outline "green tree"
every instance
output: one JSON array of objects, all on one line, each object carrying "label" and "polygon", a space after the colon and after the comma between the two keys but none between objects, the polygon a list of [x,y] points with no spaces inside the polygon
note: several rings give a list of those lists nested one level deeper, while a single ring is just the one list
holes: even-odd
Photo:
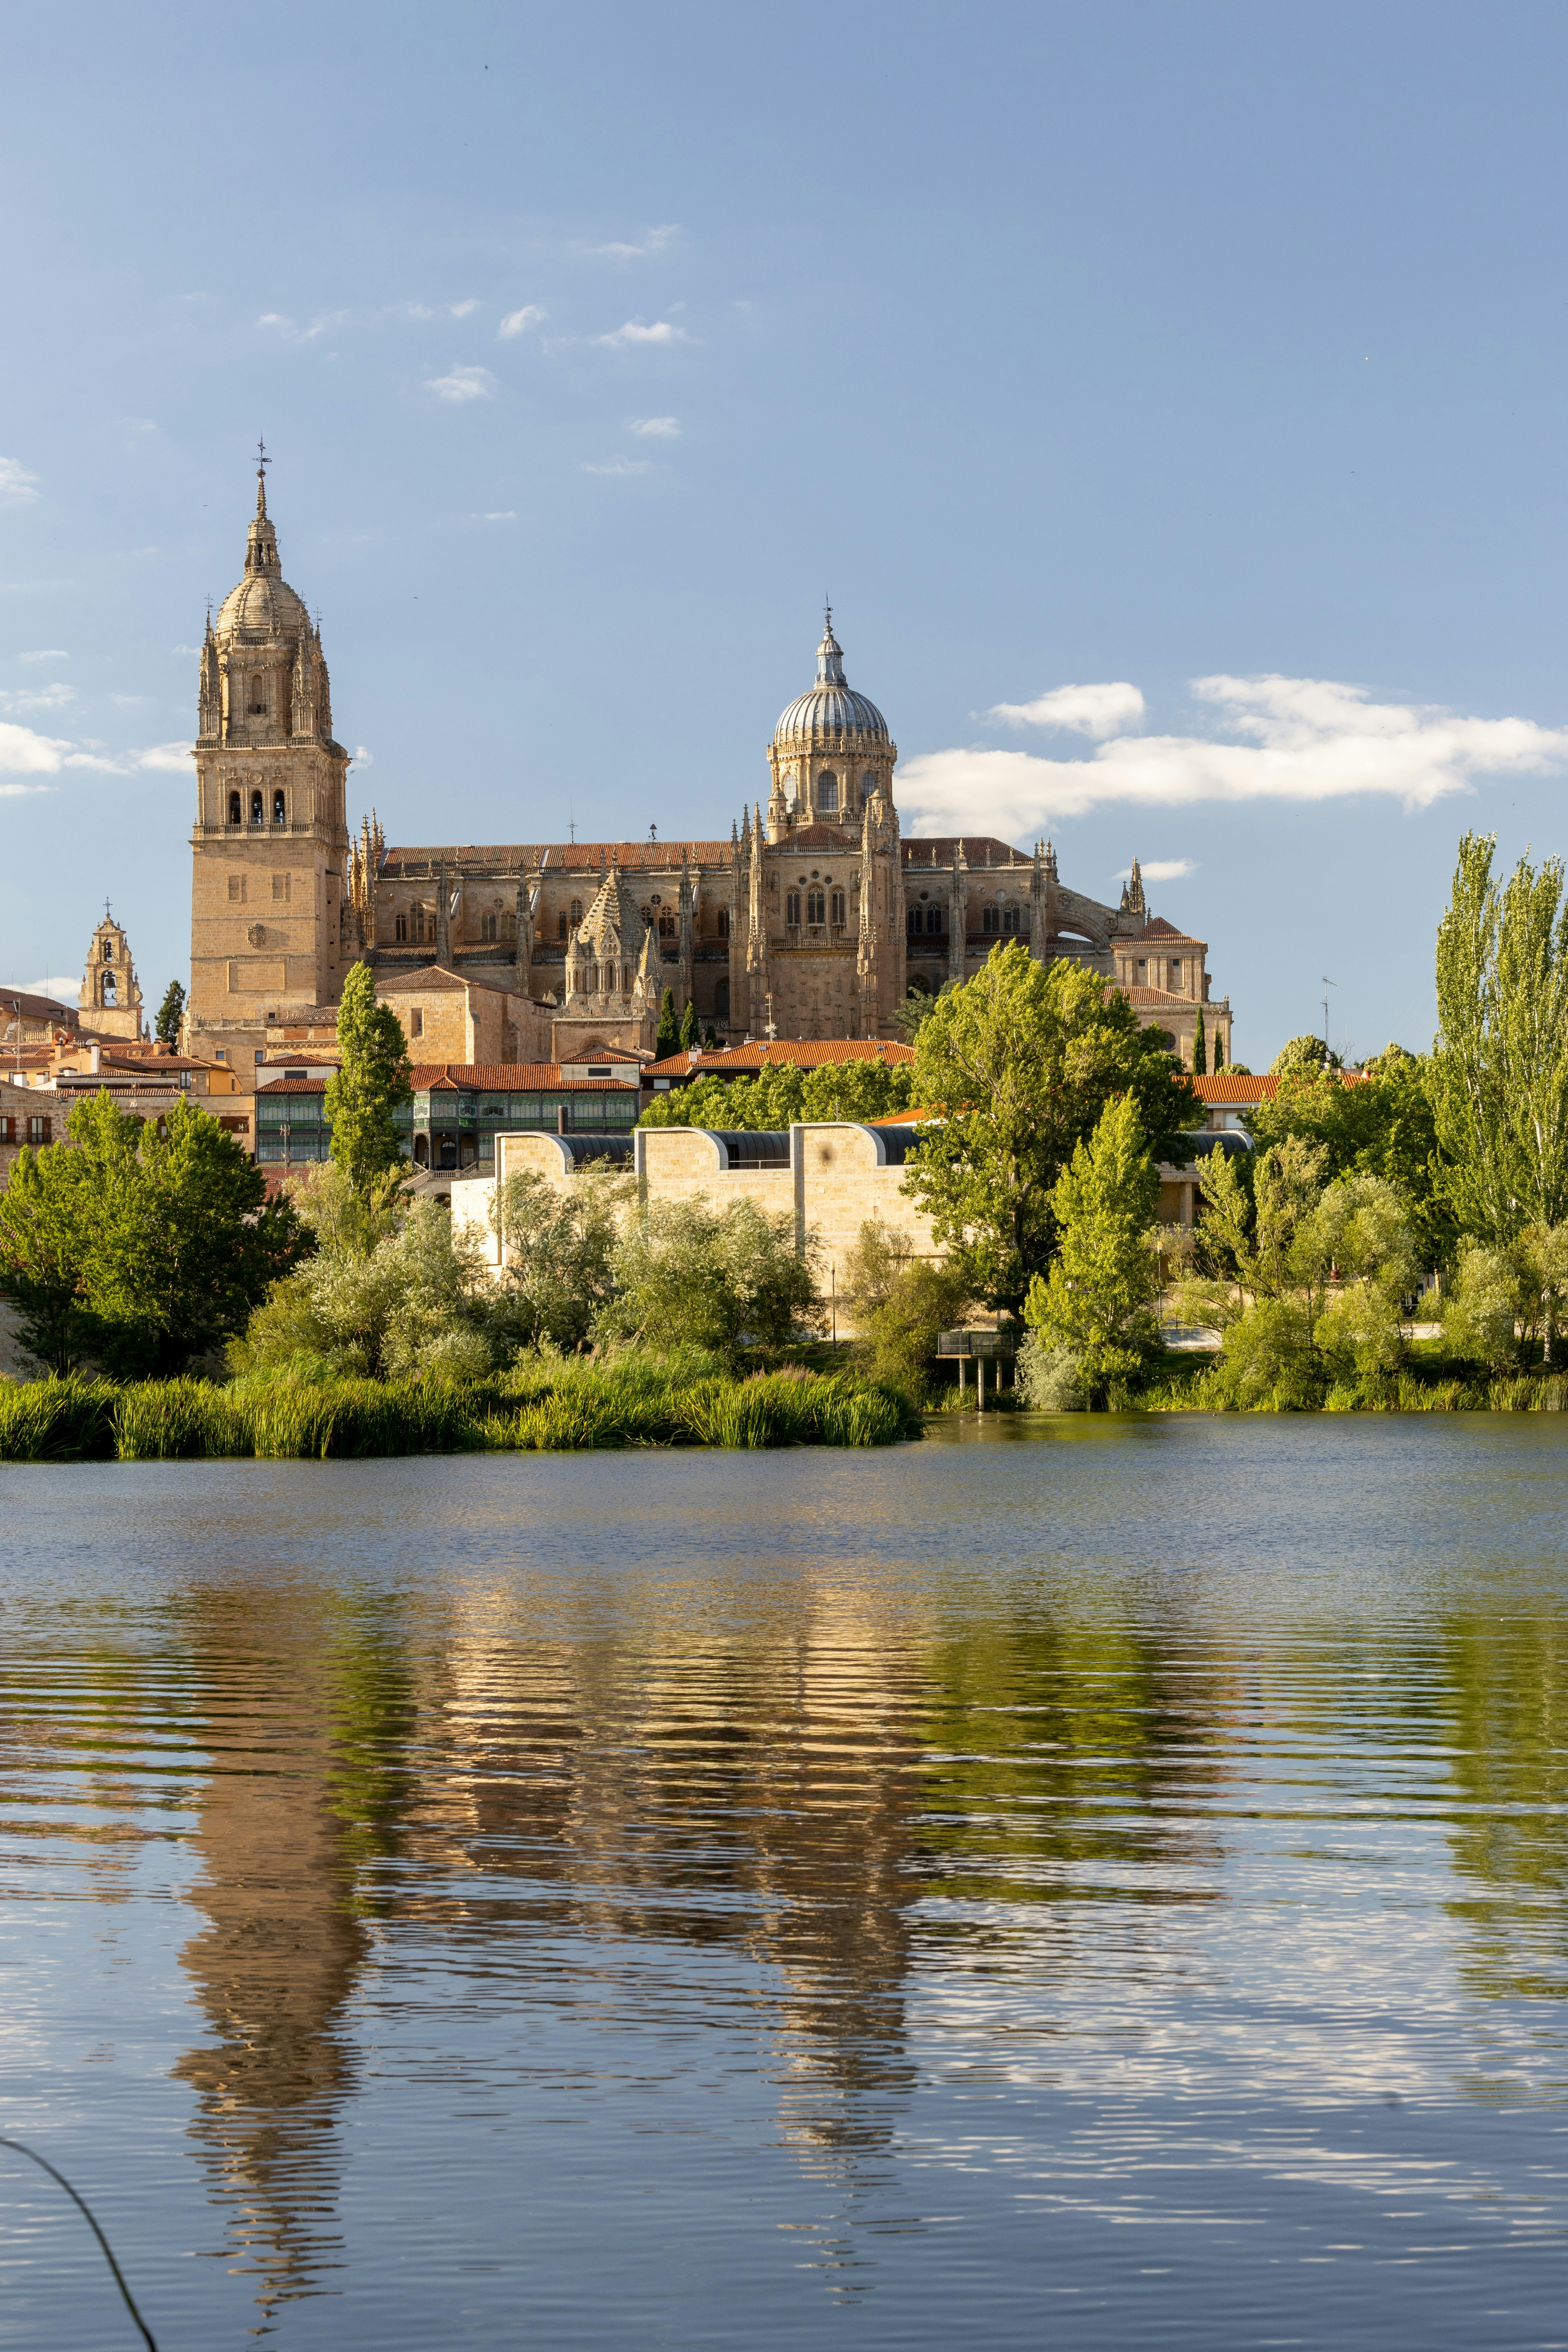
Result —
[{"label": "green tree", "polygon": [[271,1285],[296,1262],[306,1244],[291,1204],[268,1198],[265,1178],[218,1121],[187,1099],[177,1103],[159,1129],[119,1111],[107,1093],[95,1093],[74,1108],[67,1141],[20,1153],[9,1189],[0,1202],[0,1285],[23,1307],[27,1348],[58,1371],[88,1356],[122,1377],[173,1375],[239,1332]]},{"label": "green tree", "polygon": [[1051,1207],[1060,1233],[1060,1250],[1045,1278],[1037,1274],[1031,1282],[1023,1317],[1047,1347],[1072,1351],[1086,1400],[1098,1403],[1114,1383],[1131,1381],[1160,1343],[1153,1307],[1160,1286],[1157,1230],[1153,1224],[1159,1192],[1158,1173],[1147,1152],[1136,1100],[1126,1095],[1108,1104],[1089,1140],[1079,1141],[1054,1190]]},{"label": "green tree", "polygon": [[324,1108],[331,1128],[331,1156],[346,1172],[355,1192],[364,1200],[406,1166],[395,1124],[395,1112],[412,1100],[411,1074],[404,1032],[392,1008],[377,1002],[371,966],[362,961],[353,967],[344,982],[336,1024],[342,1064],[327,1083]]},{"label": "green tree", "polygon": [[323,1250],[299,1266],[254,1315],[241,1342],[230,1349],[230,1366],[238,1373],[283,1369],[377,1377],[473,1377],[492,1368],[494,1351],[487,1325],[493,1297],[481,1250],[471,1237],[455,1242],[449,1210],[429,1200],[416,1202],[366,1254],[353,1247]]},{"label": "green tree", "polygon": [[846,1258],[841,1295],[858,1329],[861,1349],[874,1376],[921,1398],[929,1387],[939,1332],[960,1324],[969,1302],[962,1276],[950,1265],[920,1257],[910,1236],[877,1215],[863,1222],[857,1243]]},{"label": "green tree", "polygon": [[186,998],[185,991],[177,980],[172,980],[165,992],[155,1020],[154,1035],[172,1048],[177,1045]]},{"label": "green tree", "polygon": [[904,1002],[894,1010],[893,1022],[903,1043],[913,1045],[920,1029],[934,1009],[939,1000],[955,990],[963,983],[950,977],[935,993],[926,988],[911,987],[907,993]]},{"label": "green tree", "polygon": [[1458,1232],[1446,1185],[1433,1109],[1428,1064],[1394,1044],[1369,1061],[1362,1076],[1301,1068],[1283,1074],[1274,1101],[1261,1101],[1248,1116],[1249,1131],[1259,1152],[1295,1136],[1322,1151],[1325,1181],[1352,1173],[1376,1175],[1396,1186],[1404,1195],[1422,1264],[1429,1269],[1448,1265],[1453,1257]]},{"label": "green tree", "polygon": [[914,1076],[915,1098],[933,1115],[910,1159],[904,1188],[931,1217],[935,1239],[952,1259],[972,1296],[1008,1310],[1020,1307],[1033,1276],[1045,1270],[1056,1247],[1055,1187],[1077,1144],[1091,1136],[1109,1100],[1124,1093],[1135,1099],[1149,1154],[1154,1160],[1188,1159],[1187,1133],[1201,1123],[1201,1108],[1187,1080],[1155,1034],[1142,1028],[1131,1005],[1097,977],[1064,960],[1042,968],[1020,941],[994,949],[978,975],[942,999],[917,1034]]},{"label": "green tree", "polygon": [[689,998],[680,1020],[678,1041],[680,1050],[689,1050],[699,1041],[699,1023],[694,1001]]},{"label": "green tree", "polygon": [[891,1117],[913,1105],[912,1066],[876,1057],[826,1064],[808,1073],[793,1065],[767,1065],[753,1077],[727,1078],[712,1072],[654,1098],[638,1121],[644,1127],[704,1127],[721,1130],[782,1131],[797,1120],[863,1120]]},{"label": "green tree", "polygon": [[1568,908],[1563,907],[1563,862],[1548,858],[1537,871],[1522,857],[1505,885],[1492,877],[1495,837],[1468,834],[1461,839],[1450,904],[1438,929],[1436,962],[1439,1026],[1431,1063],[1430,1092],[1436,1133],[1444,1156],[1444,1183],[1462,1230],[1494,1249],[1509,1244],[1528,1225],[1553,1228],[1568,1218]]},{"label": "green tree", "polygon": [[672,989],[667,987],[663,992],[655,1044],[656,1055],[660,1059],[667,1058],[677,1051],[680,1043]]},{"label": "green tree", "polygon": [[1195,1024],[1192,1068],[1194,1076],[1207,1076],[1207,1055],[1205,1032],[1203,1010],[1201,1004],[1197,1010]]},{"label": "green tree", "polygon": [[614,1253],[613,1271],[619,1296],[598,1321],[601,1336],[664,1348],[690,1345],[731,1357],[742,1345],[784,1345],[801,1325],[818,1329],[823,1317],[809,1244],[805,1256],[796,1253],[793,1216],[786,1211],[771,1217],[748,1199],[732,1200],[721,1213],[700,1199],[654,1204],[621,1235]]},{"label": "green tree", "polygon": [[1214,1072],[1217,1076],[1225,1066],[1225,1047],[1223,1029],[1215,1033],[1214,1054]]},{"label": "green tree", "polygon": [[1270,1075],[1282,1076],[1289,1072],[1316,1072],[1327,1069],[1337,1070],[1342,1066],[1342,1057],[1331,1050],[1324,1039],[1311,1032],[1289,1039],[1270,1065]]},{"label": "green tree", "polygon": [[492,1309],[492,1328],[514,1347],[546,1342],[561,1348],[581,1348],[595,1318],[608,1307],[616,1293],[614,1265],[621,1213],[636,1196],[635,1181],[583,1170],[565,1188],[551,1185],[532,1171],[516,1171],[496,1188],[491,1205],[491,1226],[502,1246],[502,1266]]}]

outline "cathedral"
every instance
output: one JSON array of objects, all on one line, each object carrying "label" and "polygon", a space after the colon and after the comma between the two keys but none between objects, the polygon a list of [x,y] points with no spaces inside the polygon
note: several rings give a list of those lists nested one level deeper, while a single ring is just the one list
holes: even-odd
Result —
[{"label": "cathedral", "polygon": [[1200,1007],[1210,1048],[1230,1055],[1230,1003],[1209,998],[1205,944],[1149,913],[1136,862],[1117,908],[1065,887],[1048,842],[1024,852],[993,837],[904,835],[896,803],[897,745],[879,707],[849,683],[828,612],[811,683],[785,706],[769,741],[766,807],[758,791],[723,838],[578,843],[389,845],[372,816],[351,836],[345,803],[349,755],[334,737],[327,661],[304,602],[284,580],[261,468],[241,579],[206,625],[200,659],[187,1051],[239,1065],[289,1039],[327,1035],[348,969],[363,959],[399,1013],[419,1060],[426,1000],[463,998],[469,1036],[487,1046],[455,1059],[563,1063],[605,1050],[650,1052],[665,990],[721,1041],[893,1037],[905,997],[973,975],[997,942],[1018,938],[1040,961],[1069,957],[1113,983],[1190,1065]]}]

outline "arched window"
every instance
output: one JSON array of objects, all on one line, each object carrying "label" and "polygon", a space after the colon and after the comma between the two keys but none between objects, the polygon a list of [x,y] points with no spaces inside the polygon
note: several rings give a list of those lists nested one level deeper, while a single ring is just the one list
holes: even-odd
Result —
[{"label": "arched window", "polygon": [[940,906],[932,905],[928,908],[926,919],[926,929],[929,935],[941,936],[943,927],[942,910]]},{"label": "arched window", "polygon": [[872,797],[877,789],[877,779],[871,772],[865,772],[860,780],[860,798],[862,806]]},{"label": "arched window", "polygon": [[494,942],[498,936],[498,918],[493,912],[481,917],[481,940],[486,942]]},{"label": "arched window", "polygon": [[813,925],[822,925],[826,919],[825,893],[821,888],[812,887],[807,894],[807,922]]},{"label": "arched window", "polygon": [[801,894],[797,889],[785,893],[785,922],[788,927],[798,928],[801,919]]},{"label": "arched window", "polygon": [[110,971],[105,974],[102,986],[102,1003],[107,1007],[114,1007],[117,1003],[117,984],[113,972]]},{"label": "arched window", "polygon": [[819,812],[826,814],[837,813],[839,805],[838,779],[831,773],[825,773],[818,777],[817,791],[817,805]]},{"label": "arched window", "polygon": [[721,908],[718,912],[716,921],[717,937],[721,940],[727,940],[730,936],[730,913],[728,908]]},{"label": "arched window", "polygon": [[918,906],[910,906],[906,912],[906,924],[907,937],[918,937],[922,931],[921,911]]},{"label": "arched window", "polygon": [[426,930],[426,909],[422,907],[415,908],[415,929],[416,943],[425,944]]},{"label": "arched window", "polygon": [[1004,908],[1002,918],[1002,931],[1004,936],[1016,936],[1019,930],[1020,910],[1017,906],[1008,905]]},{"label": "arched window", "polygon": [[395,918],[395,939],[400,942],[405,942],[408,935],[407,917],[405,912],[400,912]]},{"label": "arched window", "polygon": [[590,963],[588,969],[587,992],[595,994],[599,993],[599,971],[596,963]]},{"label": "arched window", "polygon": [[570,915],[571,923],[574,927],[581,924],[583,918],[583,903],[580,898],[574,898],[571,901]]},{"label": "arched window", "polygon": [[658,921],[658,931],[660,940],[674,940],[678,935],[678,927],[676,918],[668,912],[661,912]]},{"label": "arched window", "polygon": [[113,960],[113,947],[111,940],[106,939],[102,941],[101,950],[101,960],[106,963],[111,963]]},{"label": "arched window", "polygon": [[833,891],[832,899],[831,919],[834,925],[842,928],[846,921],[846,901],[845,893],[841,889]]},{"label": "arched window", "polygon": [[272,813],[274,824],[283,824],[286,821],[286,800],[284,792],[280,789],[275,791],[273,796]]},{"label": "arched window", "polygon": [[267,708],[264,679],[260,675],[252,677],[251,686],[250,708],[253,715],[265,715]]},{"label": "arched window", "polygon": [[228,796],[228,821],[231,824],[239,825],[242,821],[241,797],[237,791],[232,791]]},{"label": "arched window", "polygon": [[567,939],[569,927],[567,914],[563,910],[558,917],[558,939],[563,941]]},{"label": "arched window", "polygon": [[253,824],[261,825],[264,822],[264,803],[263,794],[258,789],[251,793],[250,819]]},{"label": "arched window", "polygon": [[987,936],[998,935],[1000,930],[1000,909],[994,904],[987,904],[983,909],[983,933]]}]

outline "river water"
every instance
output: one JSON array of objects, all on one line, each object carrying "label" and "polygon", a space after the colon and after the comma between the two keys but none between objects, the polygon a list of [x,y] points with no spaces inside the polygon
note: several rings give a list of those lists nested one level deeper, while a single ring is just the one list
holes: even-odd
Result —
[{"label": "river water", "polygon": [[[163,2352],[242,2347],[1539,2347],[1568,2344],[1568,1423],[1551,1416],[970,1423],[899,1450],[0,1470],[0,2129],[38,2146],[94,2202]],[[135,2343],[86,2227],[49,2182],[0,2150],[0,2342],[33,2352]]]}]

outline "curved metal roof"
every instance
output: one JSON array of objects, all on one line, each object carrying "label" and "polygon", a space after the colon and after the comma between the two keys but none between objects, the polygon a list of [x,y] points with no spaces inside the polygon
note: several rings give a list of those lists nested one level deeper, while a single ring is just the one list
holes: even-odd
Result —
[{"label": "curved metal roof", "polygon": [[888,742],[890,739],[886,719],[871,700],[848,686],[845,677],[841,650],[832,633],[830,609],[824,636],[817,649],[816,683],[785,708],[775,728],[774,740],[811,744],[849,735]]}]

